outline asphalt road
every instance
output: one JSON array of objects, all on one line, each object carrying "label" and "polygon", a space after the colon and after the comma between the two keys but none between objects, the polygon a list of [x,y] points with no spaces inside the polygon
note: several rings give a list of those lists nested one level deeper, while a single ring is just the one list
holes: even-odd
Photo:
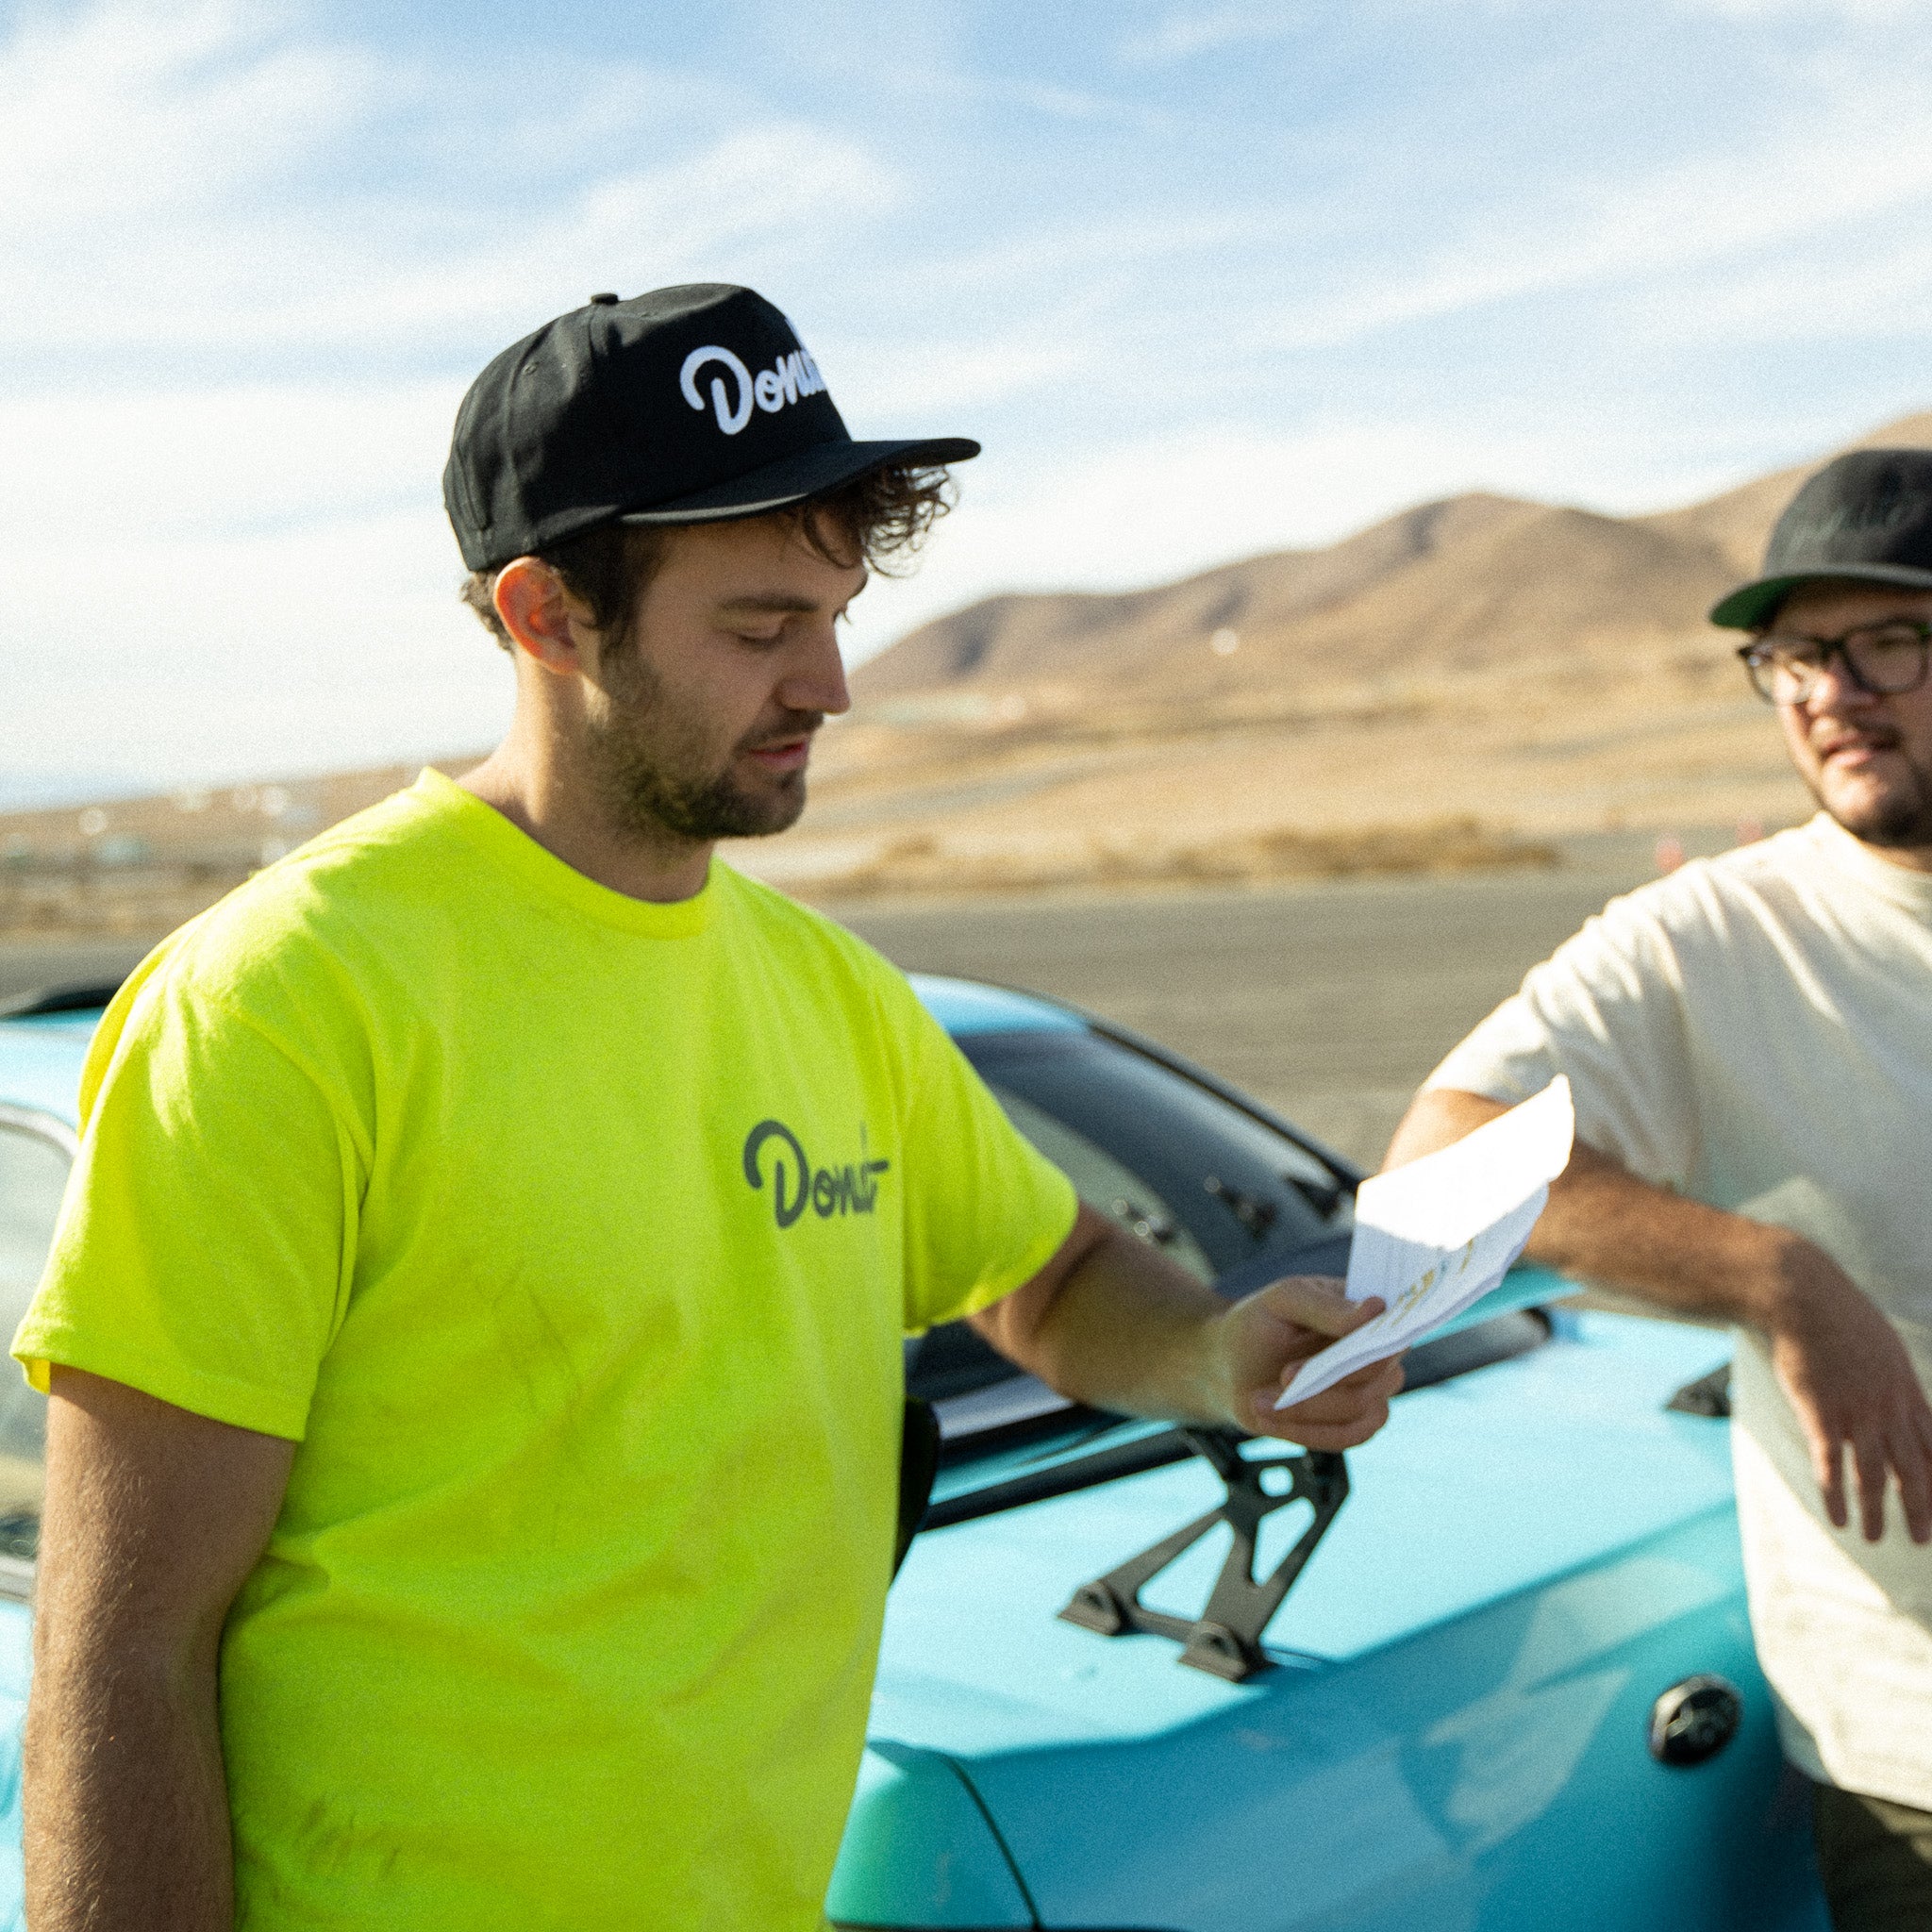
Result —
[{"label": "asphalt road", "polygon": [[144,956],[148,945],[136,941],[0,941],[0,1003],[31,992],[57,987],[115,984]]},{"label": "asphalt road", "polygon": [[[1053,993],[1156,1037],[1250,1090],[1365,1165],[1376,1162],[1412,1091],[1448,1048],[1607,896],[1641,881],[1635,870],[1569,869],[1447,879],[1352,881],[1234,891],[1032,896],[842,907],[839,916],[906,969],[969,974]],[[114,979],[142,955],[140,943],[39,943],[0,947],[0,999],[50,984]]]},{"label": "asphalt road", "polygon": [[1414,1089],[1453,1044],[1607,897],[1641,882],[1641,873],[1571,869],[1448,879],[1352,881],[1241,891],[1014,899],[841,908],[840,917],[907,970],[968,974],[1052,993],[1156,1037],[1264,1099],[1365,1165],[1376,1163]]}]

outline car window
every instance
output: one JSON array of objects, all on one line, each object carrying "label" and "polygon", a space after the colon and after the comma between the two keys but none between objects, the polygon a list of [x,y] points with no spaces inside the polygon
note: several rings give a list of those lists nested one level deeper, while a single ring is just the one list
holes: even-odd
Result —
[{"label": "car window", "polygon": [[[26,1309],[46,1261],[69,1167],[67,1152],[48,1138],[0,1123],[0,1324],[8,1342]],[[0,1555],[31,1557],[37,1543],[42,1493],[45,1403],[8,1362],[0,1369]]]},{"label": "car window", "polygon": [[995,1083],[992,1089],[1015,1124],[1029,1141],[1069,1177],[1082,1199],[1113,1214],[1136,1234],[1155,1243],[1205,1282],[1212,1281],[1216,1271],[1199,1242],[1153,1186],[1083,1134],[1016,1091]]},{"label": "car window", "polygon": [[1291,1140],[1167,1066],[1104,1036],[1068,1030],[968,1036],[959,1044],[1024,1132],[1068,1174],[1084,1198],[1126,1223],[1205,1278],[1217,1279],[1337,1237],[1351,1225],[1352,1201],[1346,1180]]}]

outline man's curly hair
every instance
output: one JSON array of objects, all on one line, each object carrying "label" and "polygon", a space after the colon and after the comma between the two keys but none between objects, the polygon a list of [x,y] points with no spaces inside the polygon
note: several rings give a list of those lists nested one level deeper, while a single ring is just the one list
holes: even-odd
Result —
[{"label": "man's curly hair", "polygon": [[[954,487],[946,469],[890,463],[808,502],[773,514],[793,522],[816,554],[838,566],[863,564],[876,575],[891,576],[906,571],[935,522],[954,506]],[[604,524],[533,554],[555,570],[569,592],[586,607],[608,651],[625,648],[639,600],[679,526]],[[474,571],[461,585],[459,595],[506,651],[514,647],[492,601],[498,570]]]}]

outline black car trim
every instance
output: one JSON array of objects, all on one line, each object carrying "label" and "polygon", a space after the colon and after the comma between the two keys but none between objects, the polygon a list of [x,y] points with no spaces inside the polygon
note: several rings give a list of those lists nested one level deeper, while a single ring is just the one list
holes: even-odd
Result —
[{"label": "black car trim", "polygon": [[915,1396],[907,1396],[903,1406],[897,1514],[892,1575],[896,1577],[924,1515],[938,1469],[941,1445],[941,1425],[931,1405]]},{"label": "black car trim", "polygon": [[[937,1529],[1064,1495],[1184,1460],[1195,1452],[1179,1429],[1168,1429],[1081,1455],[933,1502],[924,1514],[921,1529]],[[1541,1308],[1512,1310],[1411,1348],[1405,1361],[1405,1395],[1534,1351],[1551,1339],[1554,1324]],[[1098,1413],[1071,1405],[1064,1420],[1091,1419]]]},{"label": "black car trim", "polygon": [[93,1010],[106,1008],[119,991],[123,980],[54,985],[41,988],[0,1001],[0,1020]]},{"label": "black car trim", "polygon": [[1731,1379],[1732,1364],[1727,1361],[1717,1369],[1689,1382],[1675,1391],[1665,1406],[1667,1410],[1706,1418],[1725,1419],[1732,1415]]},{"label": "black car trim", "polygon": [[[1362,1169],[1237,1087],[1151,1039],[1119,1024],[1099,1017],[1072,1003],[1032,990],[1008,986],[996,981],[976,981],[1070,1016],[1091,1032],[1133,1051],[1209,1091],[1248,1117],[1275,1131],[1332,1171],[1351,1193],[1367,1175]],[[1021,1029],[988,1028],[989,1033]]]},{"label": "black car trim", "polygon": [[[941,1464],[946,1466],[1081,1425],[1108,1425],[1115,1418],[1060,1394],[1030,1374],[1019,1372],[963,1394],[927,1399],[938,1418],[941,1436]],[[1550,1337],[1551,1322],[1540,1308],[1508,1311],[1471,1327],[1428,1341],[1409,1351],[1406,1365],[1405,1393],[1535,1349]]]},{"label": "black car trim", "polygon": [[1178,1429],[1168,1429],[933,1502],[927,1508],[921,1529],[937,1529],[1066,1494],[1190,1458],[1195,1452]]},{"label": "black car trim", "polygon": [[[1224,1502],[1079,1588],[1059,1613],[1060,1619],[1109,1638],[1138,1633],[1164,1637],[1182,1644],[1181,1663],[1241,1683],[1274,1667],[1262,1645],[1265,1630],[1348,1497],[1349,1480],[1342,1454],[1305,1449],[1299,1455],[1243,1456],[1244,1437],[1232,1429],[1189,1429],[1182,1433],[1224,1481]],[[1181,1617],[1156,1609],[1141,1600],[1143,1588],[1224,1524],[1232,1535],[1218,1576],[1198,1616]],[[1259,1531],[1266,1517],[1296,1501],[1308,1503],[1314,1515],[1298,1541],[1266,1578],[1256,1575]]]}]

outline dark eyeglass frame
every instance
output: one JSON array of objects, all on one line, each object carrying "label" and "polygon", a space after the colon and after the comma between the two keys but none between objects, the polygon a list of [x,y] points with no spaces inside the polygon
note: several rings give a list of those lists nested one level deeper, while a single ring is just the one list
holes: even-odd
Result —
[{"label": "dark eyeglass frame", "polygon": [[[1766,703],[1807,703],[1835,655],[1841,660],[1848,679],[1860,691],[1872,696],[1902,695],[1923,687],[1932,665],[1932,623],[1901,617],[1856,627],[1837,638],[1824,638],[1803,633],[1767,633],[1738,648],[1737,655],[1746,669],[1755,691]],[[1877,684],[1860,671],[1849,646],[1878,632],[1907,630],[1916,634],[1918,650],[1916,674],[1904,683]],[[1770,685],[1777,671],[1774,648],[1778,641],[1815,645],[1821,654],[1816,665],[1788,665],[1785,675],[1795,678],[1802,670],[1803,682],[1795,696],[1779,699]]]}]

